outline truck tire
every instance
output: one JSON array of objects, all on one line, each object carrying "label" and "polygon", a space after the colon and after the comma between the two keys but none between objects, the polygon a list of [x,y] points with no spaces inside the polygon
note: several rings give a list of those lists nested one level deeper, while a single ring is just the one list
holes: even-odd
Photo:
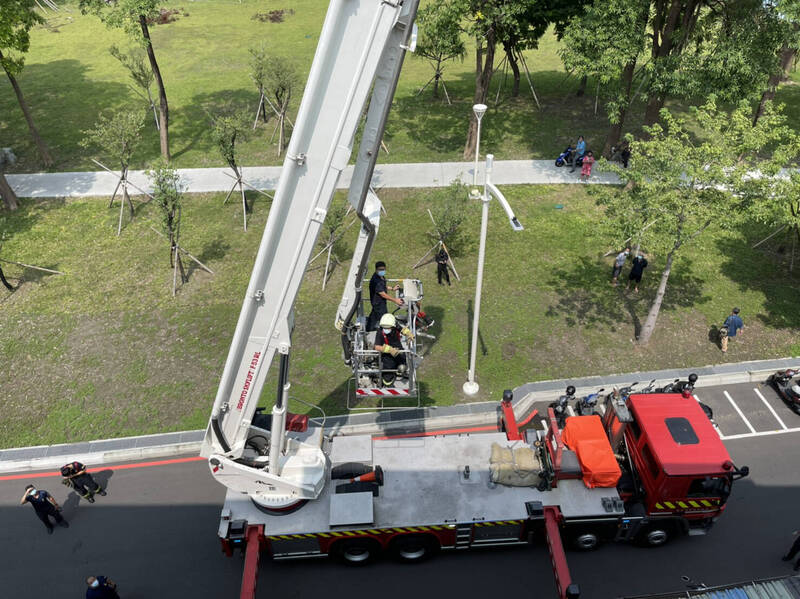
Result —
[{"label": "truck tire", "polygon": [[440,546],[438,540],[433,535],[419,534],[412,534],[396,537],[393,539],[390,546],[390,550],[394,558],[399,561],[405,563],[419,563],[428,560],[439,550]]},{"label": "truck tire", "polygon": [[380,552],[380,546],[378,542],[369,538],[353,538],[343,540],[336,543],[332,549],[332,554],[341,562],[347,565],[356,567],[366,565],[376,560]]},{"label": "truck tire", "polygon": [[569,543],[573,549],[581,551],[591,551],[595,549],[599,546],[601,541],[599,536],[594,531],[588,530],[579,530],[569,535]]},{"label": "truck tire", "polygon": [[667,543],[673,537],[674,527],[668,522],[651,522],[640,531],[635,539],[635,543],[640,546],[650,548],[659,547]]}]

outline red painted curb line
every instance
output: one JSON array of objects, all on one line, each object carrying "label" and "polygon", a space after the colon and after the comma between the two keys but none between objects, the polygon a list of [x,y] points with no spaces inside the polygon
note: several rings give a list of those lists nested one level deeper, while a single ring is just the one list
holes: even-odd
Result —
[{"label": "red painted curb line", "polygon": [[[159,466],[203,460],[207,459],[200,456],[192,456],[194,457],[179,458],[159,461],[143,462],[128,464],[124,464],[113,466],[106,466],[101,469],[110,469],[117,470],[138,468]],[[13,480],[52,477],[62,477],[59,470],[54,472],[20,474],[0,476],[0,481],[5,480]],[[97,472],[100,468],[93,468],[92,471]]]}]

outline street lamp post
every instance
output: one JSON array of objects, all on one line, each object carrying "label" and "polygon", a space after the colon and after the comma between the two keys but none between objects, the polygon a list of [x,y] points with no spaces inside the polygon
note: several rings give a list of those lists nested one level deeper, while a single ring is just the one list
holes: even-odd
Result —
[{"label": "street lamp post", "polygon": [[513,231],[522,231],[523,227],[515,216],[503,194],[491,181],[491,175],[493,164],[493,155],[489,154],[486,158],[485,178],[483,194],[480,198],[482,202],[482,215],[476,288],[474,307],[472,338],[470,357],[470,364],[468,372],[468,380],[463,384],[462,389],[466,395],[476,395],[479,390],[479,385],[475,380],[475,372],[478,338],[483,273],[485,257],[485,251],[488,223],[488,211],[490,198],[494,196],[503,208],[509,219]]},{"label": "street lamp post", "polygon": [[477,186],[477,177],[481,130],[481,121],[483,116],[487,110],[487,106],[484,104],[475,104],[473,107],[473,111],[477,119],[477,133],[476,142],[475,159],[473,177],[473,186]]}]

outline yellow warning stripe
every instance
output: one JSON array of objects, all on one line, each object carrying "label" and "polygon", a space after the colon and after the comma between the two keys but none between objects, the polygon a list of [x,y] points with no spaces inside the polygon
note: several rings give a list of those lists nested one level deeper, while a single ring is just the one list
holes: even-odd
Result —
[{"label": "yellow warning stripe", "polygon": [[689,509],[693,508],[698,509],[715,507],[721,503],[721,499],[714,499],[708,500],[704,499],[696,500],[692,500],[686,499],[685,501],[677,500],[673,503],[671,502],[655,503],[655,508],[661,510],[668,509],[673,510],[677,508],[685,509]]},{"label": "yellow warning stripe", "polygon": [[[279,540],[291,540],[315,538],[334,538],[364,536],[368,534],[377,535],[416,532],[442,531],[455,528],[455,525],[433,525],[429,526],[422,526],[397,528],[367,529],[355,531],[325,532],[267,536],[267,539],[272,541]],[[517,525],[523,522],[523,520],[511,520],[507,521],[475,522],[473,526],[480,527],[511,525]]]}]

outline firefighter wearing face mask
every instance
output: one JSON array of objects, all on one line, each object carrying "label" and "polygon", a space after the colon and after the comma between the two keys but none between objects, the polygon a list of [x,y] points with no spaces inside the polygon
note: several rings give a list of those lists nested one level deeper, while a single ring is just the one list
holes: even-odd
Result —
[{"label": "firefighter wearing face mask", "polygon": [[399,306],[403,306],[403,300],[399,298],[395,298],[388,294],[389,289],[396,291],[400,288],[398,284],[388,289],[386,279],[386,265],[382,260],[375,263],[375,272],[372,276],[369,283],[370,302],[372,307],[367,323],[367,331],[372,331],[377,329],[381,317],[387,313],[387,300],[393,302]]},{"label": "firefighter wearing face mask", "polygon": [[402,338],[404,336],[409,339],[413,340],[413,335],[407,327],[399,328],[394,315],[386,313],[382,316],[379,323],[380,327],[376,335],[375,350],[381,352],[382,383],[387,386],[394,384],[397,373],[403,373],[406,369],[406,355],[403,351]]}]

